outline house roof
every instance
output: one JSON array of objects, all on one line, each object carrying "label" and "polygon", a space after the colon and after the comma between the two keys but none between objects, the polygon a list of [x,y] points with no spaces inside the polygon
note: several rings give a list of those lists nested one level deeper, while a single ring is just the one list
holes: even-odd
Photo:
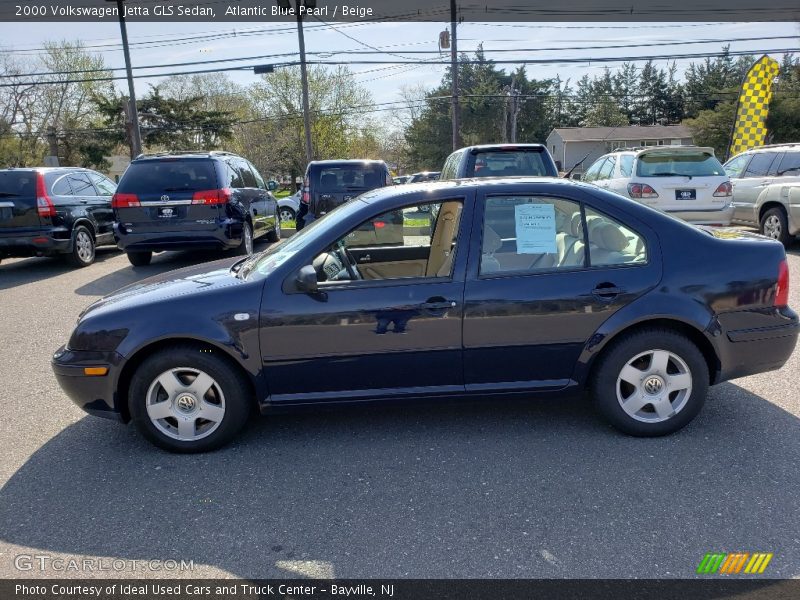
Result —
[{"label": "house roof", "polygon": [[668,139],[691,138],[692,134],[688,127],[681,125],[655,125],[649,126],[595,127],[575,127],[555,128],[551,134],[556,133],[566,142],[581,142],[621,140],[630,141],[656,139]]}]

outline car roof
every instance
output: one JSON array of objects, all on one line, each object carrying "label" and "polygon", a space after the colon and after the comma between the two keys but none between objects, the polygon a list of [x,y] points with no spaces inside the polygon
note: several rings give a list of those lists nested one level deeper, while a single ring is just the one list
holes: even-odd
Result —
[{"label": "car roof", "polygon": [[185,158],[192,159],[236,158],[243,158],[236,154],[224,151],[172,151],[168,152],[160,152],[148,154],[140,154],[131,162],[139,162],[169,159]]},{"label": "car roof", "polygon": [[750,149],[739,154],[750,153],[755,153],[765,151],[783,150],[787,150],[800,151],[800,143],[786,143],[782,144],[774,144],[766,145]]},{"label": "car roof", "polygon": [[310,161],[309,165],[320,166],[330,165],[331,166],[340,164],[345,165],[354,165],[352,166],[367,164],[371,164],[386,165],[385,161],[372,159],[331,159],[327,160]]},{"label": "car roof", "polygon": [[61,171],[67,172],[68,171],[88,171],[92,169],[82,168],[84,167],[12,167],[8,168],[0,169],[0,172],[36,172],[49,173]]},{"label": "car roof", "polygon": [[546,149],[545,144],[535,143],[500,143],[496,144],[485,144],[469,146],[459,149],[472,152],[505,150],[522,149]]},{"label": "car roof", "polygon": [[609,152],[604,155],[632,154],[638,156],[650,153],[657,153],[661,151],[676,151],[681,152],[685,151],[698,152],[706,152],[713,156],[715,152],[713,148],[693,145],[663,145],[657,146],[640,147],[620,149]]}]

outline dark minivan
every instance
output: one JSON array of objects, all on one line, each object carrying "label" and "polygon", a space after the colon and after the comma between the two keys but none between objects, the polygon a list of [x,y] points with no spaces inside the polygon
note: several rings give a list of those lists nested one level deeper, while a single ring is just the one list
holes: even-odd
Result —
[{"label": "dark minivan", "polygon": [[500,177],[535,176],[558,177],[557,167],[546,147],[541,144],[488,144],[461,148],[450,155],[446,160],[439,178],[443,180],[478,177]]},{"label": "dark minivan", "polygon": [[202,152],[198,151],[141,155],[133,161],[123,175],[113,199],[115,218],[114,231],[119,247],[125,251],[134,267],[150,264],[153,251],[196,249],[235,250],[244,256],[253,253],[253,239],[264,235],[271,242],[279,241],[280,233],[277,215],[277,203],[257,169],[247,160],[227,152]]},{"label": "dark minivan", "polygon": [[335,160],[313,161],[308,164],[304,180],[300,211],[297,223],[298,230],[311,221],[326,214],[335,208],[365,192],[384,186],[393,185],[393,181],[387,164],[383,161],[354,159],[355,160]]},{"label": "dark minivan", "polygon": [[0,258],[63,255],[72,266],[85,267],[95,262],[95,246],[113,243],[113,217],[111,198],[117,186],[109,179],[96,171],[80,168],[17,168],[0,170]]}]

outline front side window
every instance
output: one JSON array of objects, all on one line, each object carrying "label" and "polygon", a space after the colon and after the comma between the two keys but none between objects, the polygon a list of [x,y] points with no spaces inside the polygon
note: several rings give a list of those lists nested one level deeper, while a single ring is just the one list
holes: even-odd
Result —
[{"label": "front side window", "polygon": [[576,202],[559,198],[532,196],[494,196],[487,198],[485,206],[480,266],[479,271],[481,275],[534,272],[558,269],[570,269],[584,266],[584,246],[582,230],[580,205]]},{"label": "front side window", "polygon": [[599,159],[589,167],[583,177],[583,180],[589,182],[594,181],[598,178],[601,168],[606,161],[608,157],[602,157]]},{"label": "front side window", "polygon": [[449,201],[417,205],[386,212],[364,222],[317,256],[313,262],[320,285],[360,280],[373,281],[429,277],[451,277],[462,208],[461,201]]},{"label": "front side window", "polygon": [[647,252],[644,238],[615,220],[588,207],[586,211],[586,225],[591,267],[632,264],[642,264],[647,262]]},{"label": "front side window", "polygon": [[107,178],[97,174],[90,174],[89,177],[93,182],[100,196],[112,196],[116,189],[116,185],[112,181]]},{"label": "front side window", "polygon": [[613,175],[616,164],[616,157],[610,156],[602,166],[597,179],[600,180],[605,180],[611,178]]}]

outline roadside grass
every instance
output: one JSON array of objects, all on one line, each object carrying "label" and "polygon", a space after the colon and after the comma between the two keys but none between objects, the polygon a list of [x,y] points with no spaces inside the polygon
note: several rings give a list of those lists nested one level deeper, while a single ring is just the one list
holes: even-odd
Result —
[{"label": "roadside grass", "polygon": [[289,190],[281,190],[279,191],[273,192],[273,196],[277,199],[282,199],[288,197],[292,195],[292,192]]},{"label": "roadside grass", "polygon": [[430,219],[426,218],[404,218],[404,226],[409,227],[426,227],[430,225]]}]

